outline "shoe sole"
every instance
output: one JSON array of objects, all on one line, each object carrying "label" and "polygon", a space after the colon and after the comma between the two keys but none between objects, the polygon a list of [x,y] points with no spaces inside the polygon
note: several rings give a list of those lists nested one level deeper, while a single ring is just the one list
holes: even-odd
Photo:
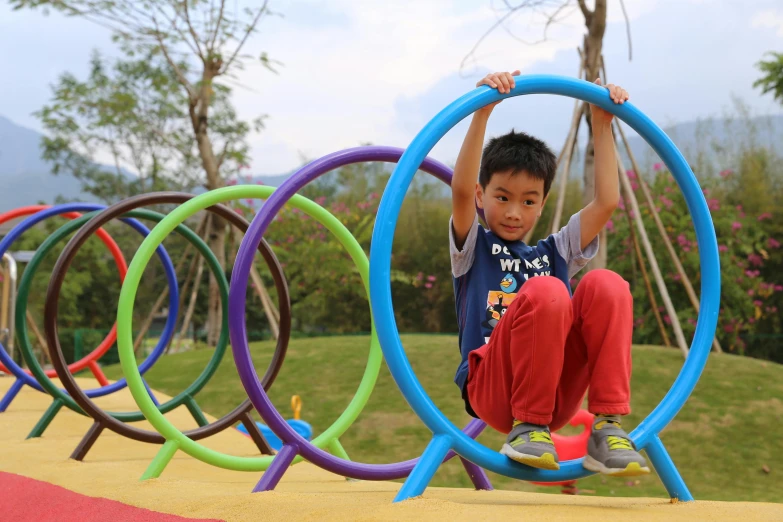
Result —
[{"label": "shoe sole", "polygon": [[515,461],[537,469],[558,470],[560,469],[559,463],[556,460],[554,455],[550,453],[545,453],[540,456],[526,454],[516,451],[513,447],[508,444],[504,444],[500,452],[502,454]]},{"label": "shoe sole", "polygon": [[637,462],[631,462],[624,468],[609,468],[589,455],[586,455],[583,462],[583,467],[588,470],[606,475],[618,477],[638,476],[639,475],[650,474],[650,469],[646,466],[642,466]]}]

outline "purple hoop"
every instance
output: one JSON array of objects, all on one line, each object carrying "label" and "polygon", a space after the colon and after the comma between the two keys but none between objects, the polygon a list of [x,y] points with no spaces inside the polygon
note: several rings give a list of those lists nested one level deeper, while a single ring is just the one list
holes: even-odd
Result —
[{"label": "purple hoop", "polygon": [[[245,323],[246,289],[255,248],[275,216],[290,198],[311,181],[330,171],[347,165],[364,162],[381,162],[396,163],[405,150],[392,147],[366,146],[348,149],[327,155],[306,165],[294,174],[280,186],[264,204],[253,220],[241,243],[236,257],[229,295],[229,330],[234,360],[242,383],[253,405],[270,428],[284,443],[282,447],[256,486],[253,492],[273,490],[297,454],[321,468],[346,477],[364,480],[391,480],[407,477],[420,458],[389,464],[366,464],[340,459],[316,447],[296,433],[277,411],[264,391],[252,364]],[[448,167],[430,158],[426,158],[419,168],[450,185],[452,173]],[[489,479],[480,467],[460,458],[476,489],[492,490]],[[474,418],[462,431],[473,439],[484,429],[486,423]],[[444,461],[456,456],[454,452],[449,452]]]}]

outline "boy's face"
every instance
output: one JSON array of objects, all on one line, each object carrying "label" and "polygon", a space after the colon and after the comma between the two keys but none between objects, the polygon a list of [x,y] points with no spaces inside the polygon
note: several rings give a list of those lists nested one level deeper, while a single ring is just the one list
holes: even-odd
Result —
[{"label": "boy's face", "polygon": [[529,230],[533,228],[538,218],[546,201],[544,194],[544,181],[533,177],[524,171],[513,175],[511,171],[494,173],[486,187],[482,189],[479,183],[476,187],[476,195],[478,206],[483,209],[487,225],[492,232],[505,241],[512,241],[521,240]]}]

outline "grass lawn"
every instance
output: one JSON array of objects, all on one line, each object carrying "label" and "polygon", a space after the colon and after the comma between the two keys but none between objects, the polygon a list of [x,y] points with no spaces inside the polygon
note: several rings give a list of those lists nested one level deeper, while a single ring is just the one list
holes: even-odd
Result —
[{"label": "grass lawn", "polygon": [[[684,408],[662,434],[663,441],[696,499],[783,502],[783,365],[725,354],[709,358],[704,374]],[[285,417],[291,418],[290,399],[295,393],[303,398],[302,418],[310,423],[318,434],[344,410],[361,378],[369,346],[369,336],[347,336],[292,340],[282,369],[269,395]],[[407,405],[384,365],[372,396],[359,419],[340,440],[353,460],[374,463],[399,461],[420,456],[431,435]],[[410,362],[431,398],[451,420],[461,427],[469,421],[452,378],[458,361],[457,336],[402,335],[403,343]],[[679,350],[635,345],[632,385],[632,413],[626,421],[626,428],[632,428],[654,408],[669,389],[683,363]],[[212,352],[206,349],[163,357],[147,374],[150,386],[173,396],[185,388],[204,367]],[[217,373],[196,399],[204,410],[214,415],[224,415],[246,397],[229,352]],[[655,473],[635,480],[594,476],[577,482],[582,495],[667,497]],[[439,469],[431,485],[470,487],[469,481],[456,458]],[[538,486],[489,473],[495,488],[544,492],[559,494],[559,488]],[[260,375],[264,372],[275,346],[270,341],[252,344],[254,361]],[[498,450],[505,437],[489,428],[479,437],[479,442]],[[110,380],[122,375],[118,364],[104,368]]]}]

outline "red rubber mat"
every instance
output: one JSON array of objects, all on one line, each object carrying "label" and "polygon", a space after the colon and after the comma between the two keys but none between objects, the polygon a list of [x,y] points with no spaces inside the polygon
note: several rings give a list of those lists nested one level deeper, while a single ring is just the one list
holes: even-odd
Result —
[{"label": "red rubber mat", "polygon": [[49,483],[6,472],[0,472],[1,519],[17,522],[63,522],[67,521],[94,522],[217,522],[217,519],[196,519],[161,513],[128,505],[113,500],[83,495]]}]

